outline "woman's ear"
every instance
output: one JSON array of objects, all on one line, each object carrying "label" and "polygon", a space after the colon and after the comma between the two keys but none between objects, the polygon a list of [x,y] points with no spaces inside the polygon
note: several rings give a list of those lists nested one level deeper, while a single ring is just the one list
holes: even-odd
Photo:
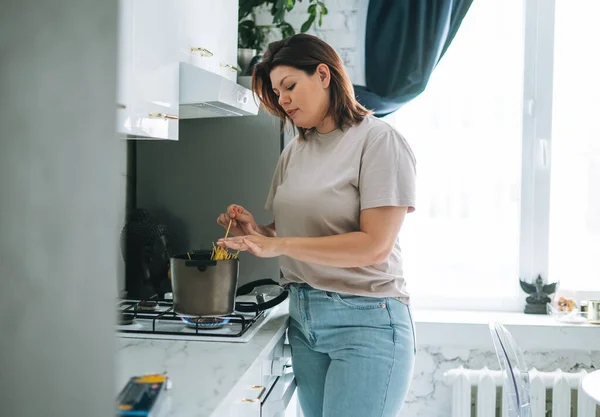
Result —
[{"label": "woman's ear", "polygon": [[328,88],[330,83],[331,77],[331,75],[329,67],[325,64],[322,63],[317,66],[316,71],[316,72],[323,87],[324,88]]}]

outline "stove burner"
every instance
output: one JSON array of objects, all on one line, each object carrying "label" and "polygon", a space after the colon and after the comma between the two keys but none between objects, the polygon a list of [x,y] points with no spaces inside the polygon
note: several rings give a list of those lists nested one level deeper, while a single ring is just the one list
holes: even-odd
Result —
[{"label": "stove burner", "polygon": [[119,325],[129,325],[133,324],[135,316],[134,315],[134,314],[120,312],[119,317]]},{"label": "stove burner", "polygon": [[156,335],[160,338],[167,336],[171,336],[215,338],[233,339],[243,337],[251,327],[266,315],[257,309],[251,310],[257,304],[253,302],[239,302],[239,305],[252,313],[243,314],[239,312],[235,312],[228,315],[217,317],[182,317],[173,310],[173,302],[169,300],[156,300],[157,295],[145,300],[130,300],[124,299],[118,303],[118,318],[116,322],[119,333],[127,334],[131,337],[136,334],[145,335]]},{"label": "stove burner", "polygon": [[181,317],[181,318],[187,326],[193,329],[199,328],[197,329],[209,330],[221,328],[229,322],[229,318],[197,317]]},{"label": "stove burner", "polygon": [[139,311],[154,311],[157,309],[158,305],[157,301],[147,300],[143,300],[145,301],[140,301],[137,305],[138,312]]}]

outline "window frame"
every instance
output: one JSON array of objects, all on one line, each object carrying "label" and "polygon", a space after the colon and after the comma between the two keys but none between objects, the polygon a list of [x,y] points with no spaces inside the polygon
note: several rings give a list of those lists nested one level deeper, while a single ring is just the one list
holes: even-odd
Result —
[{"label": "window frame", "polygon": [[527,295],[520,289],[518,279],[533,280],[539,274],[547,281],[549,266],[549,234],[552,125],[555,13],[555,0],[525,0],[524,5],[524,40],[522,119],[522,143],[520,227],[518,255],[519,259],[519,277],[507,277],[507,285],[513,286],[513,297],[495,297],[491,295],[459,298],[455,297],[421,296],[413,300],[413,307],[430,309],[506,311],[522,311]]}]

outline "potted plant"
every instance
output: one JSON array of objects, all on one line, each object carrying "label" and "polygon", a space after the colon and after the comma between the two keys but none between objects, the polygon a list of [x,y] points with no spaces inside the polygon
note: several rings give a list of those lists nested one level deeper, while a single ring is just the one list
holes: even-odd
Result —
[{"label": "potted plant", "polygon": [[[263,53],[266,46],[269,35],[273,33],[279,33],[281,39],[294,35],[296,32],[292,25],[285,21],[285,14],[293,10],[299,0],[240,0],[238,18],[238,64],[244,73],[248,72],[250,62],[254,57]],[[313,26],[321,26],[323,17],[328,11],[323,0],[306,0],[310,3],[307,12],[307,17],[300,29],[301,33],[305,33]],[[256,20],[256,11],[263,7],[269,8],[272,16],[272,23],[267,25],[257,25]]]}]

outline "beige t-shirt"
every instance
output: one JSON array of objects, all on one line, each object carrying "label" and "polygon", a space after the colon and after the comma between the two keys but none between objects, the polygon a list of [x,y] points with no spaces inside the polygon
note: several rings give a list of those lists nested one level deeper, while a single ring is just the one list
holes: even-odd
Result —
[{"label": "beige t-shirt", "polygon": [[[405,139],[392,127],[385,122],[372,116],[367,116],[360,124],[346,129],[323,134],[313,131],[308,133],[305,141],[293,140],[286,146],[279,159],[265,207],[273,212],[277,237],[320,237],[360,231],[360,210],[383,206],[409,206],[408,212],[414,211],[415,201],[415,157]],[[304,282],[317,289],[350,294],[378,297],[394,297],[408,304],[409,298],[404,279],[400,246],[397,238],[392,252],[384,263],[363,267],[347,268],[326,266],[300,261],[284,256],[279,259],[283,277],[282,284]]]}]

